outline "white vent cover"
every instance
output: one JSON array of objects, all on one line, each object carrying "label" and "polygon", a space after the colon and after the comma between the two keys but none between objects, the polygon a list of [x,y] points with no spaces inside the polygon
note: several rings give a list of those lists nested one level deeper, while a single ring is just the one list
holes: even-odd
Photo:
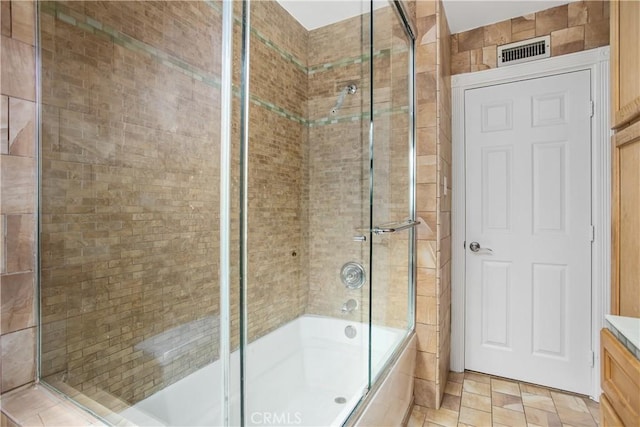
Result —
[{"label": "white vent cover", "polygon": [[498,67],[527,62],[539,59],[550,57],[550,35],[540,37],[523,41],[500,46],[497,49],[497,53]]}]

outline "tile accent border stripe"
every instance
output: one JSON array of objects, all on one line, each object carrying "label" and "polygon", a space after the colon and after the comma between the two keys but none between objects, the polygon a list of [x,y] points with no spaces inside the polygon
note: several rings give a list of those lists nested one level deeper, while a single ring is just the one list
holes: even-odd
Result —
[{"label": "tile accent border stripe", "polygon": [[[367,53],[361,55],[342,59],[338,61],[310,66],[308,68],[308,74],[311,75],[321,72],[328,71],[337,68],[345,67],[350,65],[362,63],[368,61],[371,56]],[[392,51],[388,48],[386,49],[382,49],[374,52],[373,57],[374,59],[392,55],[393,54],[407,53],[409,49],[403,48]]]},{"label": "tile accent border stripe", "polygon": [[[67,8],[60,4],[52,2],[41,2],[41,11],[53,16],[61,21],[95,35],[107,39],[120,46],[136,52],[148,55],[160,63],[189,77],[215,88],[220,89],[221,85],[220,77],[206,72],[181,59],[167,53],[153,46],[131,37],[87,16],[81,16],[74,12],[70,12]],[[366,111],[361,114],[337,117],[325,117],[311,121],[288,110],[251,94],[250,101],[254,104],[306,127],[318,127],[332,124],[353,122],[370,117],[370,113]],[[308,75],[316,73],[363,62],[369,60],[369,54],[348,58],[332,63],[321,64],[308,68],[292,55],[281,49],[258,31],[252,28],[252,33],[264,44],[278,53],[286,60],[294,64]],[[396,114],[408,111],[408,106],[374,110],[373,117],[391,114]],[[391,49],[383,49],[373,53],[375,58],[391,55]],[[210,1],[205,2],[214,10],[219,11],[219,7]],[[235,97],[239,97],[239,89],[234,85],[233,92]]]},{"label": "tile accent border stripe", "polygon": [[[270,102],[264,100],[254,95],[250,95],[250,101],[255,105],[262,107],[266,109],[290,120],[308,127],[308,121],[306,118],[299,116],[280,107]],[[238,90],[238,97],[239,95],[239,88]]]},{"label": "tile accent border stripe", "polygon": [[[291,63],[295,65],[303,72],[307,73],[307,66],[301,60],[274,43],[264,35],[260,31],[253,27],[251,27],[251,33],[259,39],[265,45],[273,50],[286,60]],[[221,8],[215,1],[207,0],[205,3],[213,9],[220,13],[221,13]],[[240,25],[242,20],[234,15],[234,20],[236,24]]]},{"label": "tile accent border stripe", "polygon": [[[312,121],[309,121],[309,127],[318,127],[332,124],[353,122],[370,118],[371,114],[367,111],[361,114],[338,117],[326,117]],[[400,107],[392,108],[374,109],[373,116],[376,117],[405,113],[409,111],[409,106],[402,106]]]},{"label": "tile accent border stripe", "polygon": [[[133,38],[95,20],[86,16],[71,16],[65,7],[56,3],[43,3],[41,5],[41,11],[49,14],[66,23],[98,36],[109,39],[113,43],[133,51],[147,55],[160,63],[189,77],[213,87],[220,89],[221,85],[220,77],[193,66],[187,62],[139,40]],[[252,103],[305,126],[309,125],[307,119],[263,99],[252,95],[250,99]],[[239,89],[234,86],[234,96],[239,97]]]}]

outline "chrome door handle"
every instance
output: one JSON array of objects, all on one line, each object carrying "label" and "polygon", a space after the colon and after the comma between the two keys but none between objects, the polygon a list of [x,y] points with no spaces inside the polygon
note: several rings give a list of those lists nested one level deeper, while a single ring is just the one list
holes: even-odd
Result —
[{"label": "chrome door handle", "polygon": [[478,242],[471,242],[469,246],[469,249],[473,252],[478,252],[481,250],[490,251],[488,252],[493,252],[492,249],[488,248],[482,248]]}]

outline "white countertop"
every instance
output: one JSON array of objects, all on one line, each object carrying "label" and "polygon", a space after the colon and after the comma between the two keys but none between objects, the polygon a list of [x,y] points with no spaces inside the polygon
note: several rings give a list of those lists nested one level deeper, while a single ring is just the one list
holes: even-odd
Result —
[{"label": "white countertop", "polygon": [[610,315],[606,315],[605,319],[616,329],[632,344],[638,349],[640,349],[640,318],[625,317],[621,316]]}]

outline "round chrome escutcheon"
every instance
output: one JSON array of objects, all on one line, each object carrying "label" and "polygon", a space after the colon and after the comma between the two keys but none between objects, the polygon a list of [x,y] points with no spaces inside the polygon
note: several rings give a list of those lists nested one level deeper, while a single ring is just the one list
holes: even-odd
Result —
[{"label": "round chrome escutcheon", "polygon": [[366,276],[363,266],[358,263],[354,262],[349,262],[344,264],[341,270],[340,274],[342,282],[347,288],[352,289],[359,289],[364,285]]}]

